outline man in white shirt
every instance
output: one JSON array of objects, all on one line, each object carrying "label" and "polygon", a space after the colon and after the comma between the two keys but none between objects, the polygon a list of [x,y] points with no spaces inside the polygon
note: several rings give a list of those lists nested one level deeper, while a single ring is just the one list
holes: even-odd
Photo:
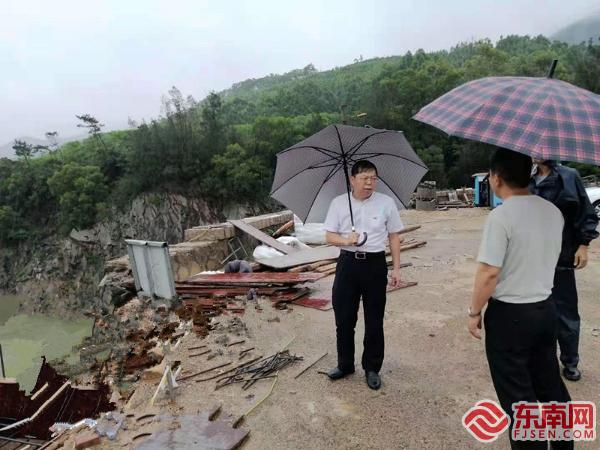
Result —
[{"label": "man in white shirt", "polygon": [[[388,238],[393,261],[391,283],[394,287],[400,284],[400,239],[398,233],[403,227],[394,199],[374,191],[377,180],[377,169],[370,161],[362,160],[355,163],[351,170],[350,182],[352,187],[350,198],[357,233],[353,232],[350,211],[348,195],[344,194],[335,198],[331,204],[325,221],[326,239],[329,244],[342,247],[337,265],[332,297],[335,316],[338,359],[338,366],[328,373],[331,379],[336,380],[354,372],[354,334],[360,301],[362,296],[365,321],[365,334],[363,344],[362,366],[365,372],[367,384],[372,389],[379,389],[382,383],[379,374],[384,358],[384,343],[383,320],[386,300],[387,274],[387,266],[385,254],[386,243]],[[357,246],[361,239],[361,233],[367,233],[367,240],[361,247]]]},{"label": "man in white shirt", "polygon": [[[555,267],[561,250],[562,232],[564,222],[561,212],[551,203],[530,193],[528,188],[532,162],[526,155],[500,148],[493,155],[490,162],[490,186],[504,203],[491,212],[486,221],[478,258],[479,263],[475,279],[468,324],[469,331],[476,339],[481,339],[482,309],[488,304],[485,314],[485,346],[492,379],[501,406],[509,416],[513,417],[513,404],[520,401],[533,402],[570,402],[570,396],[560,376],[556,352],[557,316],[555,305],[551,298]],[[547,448],[547,441],[514,441],[511,434],[511,448]],[[573,441],[554,441],[551,448],[573,448]]]}]

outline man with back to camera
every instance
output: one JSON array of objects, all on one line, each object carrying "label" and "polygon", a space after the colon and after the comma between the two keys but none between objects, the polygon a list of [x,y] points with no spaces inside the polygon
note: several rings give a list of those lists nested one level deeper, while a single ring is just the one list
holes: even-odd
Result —
[{"label": "man with back to camera", "polygon": [[[493,384],[502,408],[513,419],[513,403],[521,401],[534,402],[570,402],[570,396],[561,378],[556,353],[557,311],[551,296],[555,268],[561,249],[561,240],[564,221],[560,210],[551,203],[530,193],[529,185],[532,163],[530,157],[500,147],[492,156],[490,162],[490,186],[503,203],[491,212],[486,221],[481,242],[471,304],[468,310],[468,329],[472,336],[481,340],[482,309],[488,304],[485,314],[485,347]],[[510,440],[512,449],[528,448],[547,449],[547,441],[514,441],[511,432]],[[573,448],[573,441],[552,441],[552,448]]]},{"label": "man with back to camera", "polygon": [[[400,238],[397,233],[402,230],[403,226],[394,200],[388,196],[374,191],[377,180],[377,170],[374,164],[366,160],[360,160],[353,165],[350,179],[352,208],[357,232],[352,232],[351,220],[347,194],[340,195],[332,201],[325,221],[326,239],[328,244],[341,247],[340,255],[338,259],[333,287],[332,301],[335,315],[338,365],[327,374],[334,381],[354,372],[354,334],[360,301],[362,296],[365,324],[365,334],[363,344],[362,364],[368,386],[376,391],[381,385],[380,371],[384,357],[384,340],[383,321],[386,301],[387,273],[387,264],[385,254],[386,241],[389,240],[393,263],[390,285],[400,286]],[[368,237],[367,242],[358,248],[360,232],[366,232]]]},{"label": "man with back to camera", "polygon": [[590,241],[598,237],[598,217],[590,202],[581,179],[576,169],[563,166],[554,161],[534,159],[535,167],[531,177],[530,190],[535,194],[553,203],[561,212],[565,221],[562,237],[562,246],[554,277],[553,299],[556,305],[559,319],[558,324],[558,341],[560,349],[560,360],[563,365],[563,376],[570,381],[578,381],[582,376],[578,368],[579,354],[580,317],[578,311],[578,299],[574,269],[583,269],[588,262],[587,251]]}]

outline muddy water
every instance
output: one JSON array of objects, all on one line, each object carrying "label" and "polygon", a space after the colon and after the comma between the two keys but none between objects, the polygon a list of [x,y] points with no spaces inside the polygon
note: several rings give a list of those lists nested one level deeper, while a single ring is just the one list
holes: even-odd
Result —
[{"label": "muddy water", "polygon": [[82,339],[90,334],[93,322],[89,319],[69,320],[41,315],[16,314],[19,303],[22,299],[12,296],[0,296],[0,343],[2,347],[6,377],[16,378],[28,392],[34,385],[41,362],[41,356],[45,355],[48,360],[65,356],[68,360],[73,362],[77,360],[77,356],[71,349],[76,345],[81,343]]}]

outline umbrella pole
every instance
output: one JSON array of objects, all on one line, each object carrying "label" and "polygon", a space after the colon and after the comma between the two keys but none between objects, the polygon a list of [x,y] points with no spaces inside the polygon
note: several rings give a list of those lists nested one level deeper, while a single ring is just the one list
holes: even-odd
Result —
[{"label": "umbrella pole", "polygon": [[[353,233],[356,231],[355,228],[353,216],[353,212],[351,202],[351,188],[347,168],[348,170],[346,158],[344,154],[343,156],[343,167],[344,173],[346,180],[347,195],[348,199],[349,208],[351,219],[351,225],[352,225],[351,229]],[[368,237],[366,232],[363,232],[363,237],[354,245],[358,246],[362,246],[366,242]]]},{"label": "umbrella pole", "polygon": [[344,153],[343,156],[343,168],[346,181],[347,198],[348,198],[349,209],[351,218],[352,232],[355,232],[355,228],[354,224],[353,213],[351,202],[351,188],[349,179],[348,174],[348,168],[346,159]]},{"label": "umbrella pole", "polygon": [[554,74],[558,61],[558,59],[554,59],[551,64],[551,65],[547,74],[547,78],[553,78]]},{"label": "umbrella pole", "polygon": [[[336,126],[336,129],[340,146],[340,150],[341,152],[343,169],[346,182],[346,186],[349,208],[351,219],[351,229],[354,234],[355,232],[355,228],[353,216],[353,212],[351,203],[351,199],[350,195],[351,187],[349,178],[348,173],[348,167],[346,155],[340,136],[339,131]],[[366,242],[367,238],[367,234],[365,231],[363,234],[363,239],[356,243],[356,246],[362,246]]]}]

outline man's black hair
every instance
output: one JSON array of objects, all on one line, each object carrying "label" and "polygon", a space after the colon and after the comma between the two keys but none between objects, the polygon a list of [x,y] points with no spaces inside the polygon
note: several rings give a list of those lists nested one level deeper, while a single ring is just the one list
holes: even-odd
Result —
[{"label": "man's black hair", "polygon": [[373,170],[375,171],[376,175],[378,175],[378,172],[376,166],[371,162],[367,160],[359,160],[352,166],[351,171],[351,176],[355,176],[360,173]]},{"label": "man's black hair", "polygon": [[510,188],[527,188],[530,182],[532,166],[531,157],[514,151],[499,147],[492,155],[490,159],[490,169],[491,173],[498,175]]}]

